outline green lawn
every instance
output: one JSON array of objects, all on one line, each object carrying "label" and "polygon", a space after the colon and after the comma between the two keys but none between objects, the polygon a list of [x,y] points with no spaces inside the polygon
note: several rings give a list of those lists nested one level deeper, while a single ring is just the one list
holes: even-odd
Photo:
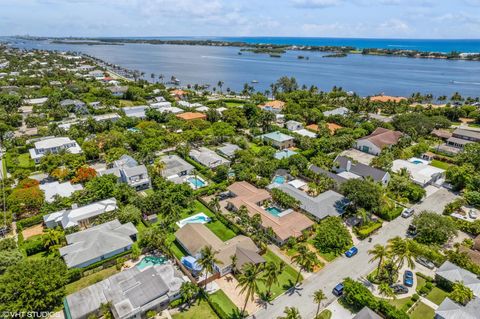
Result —
[{"label": "green lawn", "polygon": [[438,168],[446,170],[453,164],[451,164],[437,160],[432,160],[431,165]]},{"label": "green lawn", "polygon": [[83,277],[77,281],[66,285],[66,293],[67,295],[75,292],[81,290],[81,289],[101,281],[119,272],[116,268],[116,266],[112,266],[114,267],[107,268],[100,271],[87,276]]},{"label": "green lawn", "polygon": [[320,312],[316,318],[319,319],[330,319],[332,316],[332,312],[328,309],[326,309],[321,312]]},{"label": "green lawn", "polygon": [[426,296],[427,299],[433,302],[438,305],[440,305],[443,301],[448,295],[449,294],[445,291],[437,287],[434,287],[430,293]]},{"label": "green lawn", "polygon": [[212,319],[218,319],[218,317],[210,306],[206,300],[199,299],[199,300],[192,305],[189,309],[183,312],[178,313],[172,316],[173,319],[201,319],[205,318]]},{"label": "green lawn", "polygon": [[239,310],[236,306],[228,297],[223,291],[224,290],[218,290],[218,291],[210,295],[209,296],[211,302],[217,304],[220,309],[226,314],[230,317],[235,317],[239,315]]},{"label": "green lawn", "polygon": [[170,249],[173,254],[180,260],[183,257],[187,255],[188,255],[186,251],[183,248],[175,239],[175,238],[174,234],[169,234],[168,237],[168,241],[170,244]]},{"label": "green lawn", "polygon": [[333,260],[339,256],[334,253],[325,253],[318,251],[318,254],[324,259],[329,262],[333,261]]},{"label": "green lawn", "polygon": [[418,302],[414,307],[414,308],[410,313],[410,318],[413,319],[430,319],[434,318],[435,314],[435,310],[422,303],[423,302]]},{"label": "green lawn", "polygon": [[398,309],[402,309],[409,300],[410,302],[411,298],[409,297],[405,298],[389,299],[388,298],[387,302],[394,306]]},{"label": "green lawn", "polygon": [[426,280],[423,278],[419,276],[416,276],[417,284],[416,289],[417,293],[426,283]]},{"label": "green lawn", "polygon": [[201,212],[205,213],[208,216],[212,218],[212,222],[206,224],[207,229],[208,228],[217,236],[223,241],[229,240],[236,236],[236,233],[231,230],[220,221],[215,219],[215,214],[209,209],[199,201],[195,201],[191,210],[187,210],[189,211],[181,218],[183,218],[194,215]]},{"label": "green lawn", "polygon": [[[286,265],[285,269],[278,279],[279,283],[272,286],[271,292],[273,298],[278,296],[291,287],[292,287],[295,282],[297,275],[297,271],[290,266]],[[263,255],[263,256],[267,262],[272,261],[278,264],[282,261],[276,254],[269,250]],[[260,293],[265,293],[267,290],[266,286],[261,282],[258,283]],[[301,281],[304,278],[300,278]]]},{"label": "green lawn", "polygon": [[260,147],[257,145],[253,143],[249,143],[248,145],[249,149],[252,149],[250,150],[254,153],[256,153],[260,152]]},{"label": "green lawn", "polygon": [[246,103],[236,102],[225,102],[225,103],[228,107],[232,107],[244,105]]}]

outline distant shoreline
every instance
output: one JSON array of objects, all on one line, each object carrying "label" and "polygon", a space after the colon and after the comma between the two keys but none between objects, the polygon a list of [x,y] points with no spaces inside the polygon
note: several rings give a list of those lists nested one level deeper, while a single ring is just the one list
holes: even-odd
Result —
[{"label": "distant shoreline", "polygon": [[268,54],[273,57],[277,57],[287,51],[294,50],[300,51],[323,52],[330,52],[336,54],[337,58],[352,54],[373,55],[418,58],[475,61],[480,61],[480,53],[470,53],[452,52],[448,53],[423,51],[403,49],[367,48],[362,49],[351,46],[325,46],[303,45],[290,45],[262,43],[251,43],[240,41],[234,41],[182,39],[144,39],[122,38],[64,38],[42,37],[15,37],[18,39],[22,39],[38,41],[50,41],[56,44],[81,45],[112,45],[135,44],[170,45],[187,45],[236,47],[241,48],[240,51],[250,51],[259,54]]}]

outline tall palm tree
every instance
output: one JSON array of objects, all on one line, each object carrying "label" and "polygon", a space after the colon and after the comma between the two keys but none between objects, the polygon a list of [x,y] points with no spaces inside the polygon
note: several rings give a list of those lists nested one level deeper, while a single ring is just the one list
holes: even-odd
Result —
[{"label": "tall palm tree", "polygon": [[377,273],[377,277],[380,275],[384,259],[388,256],[388,248],[379,244],[376,244],[373,249],[369,250],[367,254],[372,255],[372,257],[369,262],[373,262],[377,260],[378,260]]},{"label": "tall palm tree", "polygon": [[48,229],[46,233],[43,237],[43,241],[44,247],[48,249],[51,252],[55,251],[55,249],[60,247],[62,242],[63,242],[64,237],[64,233],[61,231],[57,229]]},{"label": "tall palm tree", "polygon": [[222,81],[218,81],[217,85],[219,88],[221,93],[222,93],[222,89],[224,82]]},{"label": "tall palm tree", "polygon": [[473,292],[470,288],[465,286],[463,282],[458,282],[453,285],[453,289],[449,297],[454,301],[463,305],[465,305],[474,298],[474,296]]},{"label": "tall palm tree", "polygon": [[258,290],[258,285],[260,281],[264,281],[261,277],[262,268],[261,265],[255,265],[252,263],[248,263],[243,266],[242,271],[238,277],[238,283],[237,288],[241,286],[240,292],[241,294],[245,293],[245,302],[242,310],[242,314],[245,314],[245,310],[249,299],[253,301],[255,294]]},{"label": "tall palm tree", "polygon": [[184,302],[187,302],[188,307],[192,306],[191,305],[192,300],[196,297],[199,291],[197,290],[199,290],[198,286],[194,284],[188,281],[183,283],[182,284],[180,288],[180,293]]},{"label": "tall palm tree", "polygon": [[214,196],[209,202],[209,206],[218,212],[219,210],[220,212],[220,207],[219,198],[216,196]]},{"label": "tall palm tree", "polygon": [[314,302],[317,303],[317,307],[316,316],[317,318],[321,305],[322,301],[326,299],[327,299],[325,294],[324,293],[321,289],[319,289],[315,291],[313,295]]},{"label": "tall palm tree", "polygon": [[294,287],[296,287],[299,282],[302,270],[303,271],[311,271],[315,265],[317,265],[319,261],[315,253],[311,251],[304,245],[301,245],[297,247],[298,253],[294,256],[292,257],[292,261],[298,265],[299,269]]},{"label": "tall palm tree", "polygon": [[204,246],[206,247],[202,248],[200,252],[201,256],[197,261],[197,262],[202,268],[205,272],[205,277],[204,288],[206,288],[207,283],[208,273],[209,273],[213,274],[215,270],[214,268],[214,264],[222,264],[220,263],[222,262],[215,258],[217,253],[218,255],[218,251],[212,249],[212,246]]},{"label": "tall palm tree", "polygon": [[235,255],[230,256],[231,266],[232,264],[232,270],[233,274],[236,274],[238,269],[237,270],[237,265],[238,259],[237,255],[233,254]]},{"label": "tall palm tree", "polygon": [[166,167],[166,164],[161,159],[157,159],[154,164],[153,167],[154,171],[157,175],[161,176]]},{"label": "tall palm tree", "polygon": [[393,238],[389,242],[389,249],[396,265],[396,271],[397,273],[404,264],[405,260],[409,268],[415,268],[414,258],[413,257],[413,253],[410,249],[410,243],[406,240],[398,236]]},{"label": "tall palm tree", "polygon": [[264,265],[263,276],[267,289],[267,296],[269,297],[271,294],[271,289],[274,284],[278,284],[278,279],[279,277],[283,272],[286,266],[287,265],[283,262],[277,265],[277,264],[273,262],[269,262]]},{"label": "tall palm tree", "polygon": [[381,295],[388,298],[396,298],[396,295],[393,290],[388,283],[381,283],[378,288],[379,288],[379,291],[380,295]]},{"label": "tall palm tree", "polygon": [[286,307],[284,310],[285,316],[279,317],[276,319],[300,319],[302,318],[297,308],[295,307]]}]

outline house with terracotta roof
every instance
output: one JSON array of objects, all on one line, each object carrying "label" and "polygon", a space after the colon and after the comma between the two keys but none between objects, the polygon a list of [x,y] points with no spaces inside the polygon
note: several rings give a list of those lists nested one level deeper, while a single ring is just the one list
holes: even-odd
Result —
[{"label": "house with terracotta roof", "polygon": [[334,123],[327,123],[327,127],[332,135],[336,133],[335,132],[339,129],[343,128],[343,127]]},{"label": "house with terracotta roof", "polygon": [[283,109],[285,105],[285,102],[278,100],[272,100],[274,101],[269,101],[259,106],[262,110],[271,112],[276,113],[280,113]]},{"label": "house with terracotta roof", "polygon": [[170,90],[170,95],[176,99],[179,100],[183,100],[184,98],[187,94],[187,92],[183,90],[179,89],[175,89],[171,91]]},{"label": "house with terracotta roof", "polygon": [[408,99],[404,97],[398,97],[383,95],[379,95],[377,96],[373,96],[368,99],[372,102],[379,102],[386,103],[388,102],[399,103]]},{"label": "house with terracotta roof", "polygon": [[297,238],[301,236],[303,231],[309,229],[313,226],[314,222],[304,215],[296,211],[289,209],[280,212],[278,209],[264,208],[264,205],[271,200],[271,196],[269,192],[263,189],[259,189],[250,183],[243,181],[241,182],[236,182],[228,187],[231,197],[226,200],[226,208],[234,212],[238,211],[242,206],[246,207],[250,218],[257,214],[261,217],[263,230],[272,229],[274,237],[273,240],[280,245],[284,244],[290,237]]},{"label": "house with terracotta roof", "polygon": [[176,117],[187,121],[198,120],[206,120],[207,116],[205,114],[196,112],[184,112],[186,113],[177,114]]},{"label": "house with terracotta roof", "polygon": [[355,147],[363,152],[368,153],[374,155],[379,155],[384,148],[390,147],[398,143],[399,139],[403,136],[403,133],[379,127],[371,134],[362,138],[358,139]]}]

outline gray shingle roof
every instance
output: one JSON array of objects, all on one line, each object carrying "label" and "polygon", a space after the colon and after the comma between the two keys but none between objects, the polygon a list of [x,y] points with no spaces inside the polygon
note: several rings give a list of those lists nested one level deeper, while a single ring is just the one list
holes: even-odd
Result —
[{"label": "gray shingle roof", "polygon": [[365,307],[361,309],[361,311],[357,313],[353,319],[382,319],[382,317],[369,308],[365,306]]},{"label": "gray shingle roof", "polygon": [[480,297],[480,279],[474,274],[469,271],[462,268],[454,264],[449,261],[445,261],[437,270],[436,275],[441,277],[453,283],[458,282],[463,282],[464,285],[472,290],[475,296]]},{"label": "gray shingle roof", "polygon": [[314,165],[310,165],[309,169],[315,173],[318,174],[324,175],[332,179],[339,185],[349,180],[336,174],[323,169],[319,167]]},{"label": "gray shingle roof", "polygon": [[188,172],[194,169],[194,166],[190,164],[178,156],[176,155],[166,155],[168,156],[163,156],[160,160],[165,164],[165,168],[162,173],[163,176],[166,177],[177,175],[183,172]]},{"label": "gray shingle roof", "polygon": [[337,166],[339,171],[346,171],[348,162],[349,160],[351,163],[351,167],[349,171],[354,174],[365,178],[370,176],[374,181],[379,182],[385,177],[388,173],[382,170],[360,163],[355,163],[347,157],[343,156],[337,156],[335,162]]},{"label": "gray shingle roof", "polygon": [[440,319],[477,319],[480,312],[480,299],[477,297],[472,300],[465,306],[456,303],[449,298],[446,298],[440,305],[435,312],[436,315],[435,318]]}]

